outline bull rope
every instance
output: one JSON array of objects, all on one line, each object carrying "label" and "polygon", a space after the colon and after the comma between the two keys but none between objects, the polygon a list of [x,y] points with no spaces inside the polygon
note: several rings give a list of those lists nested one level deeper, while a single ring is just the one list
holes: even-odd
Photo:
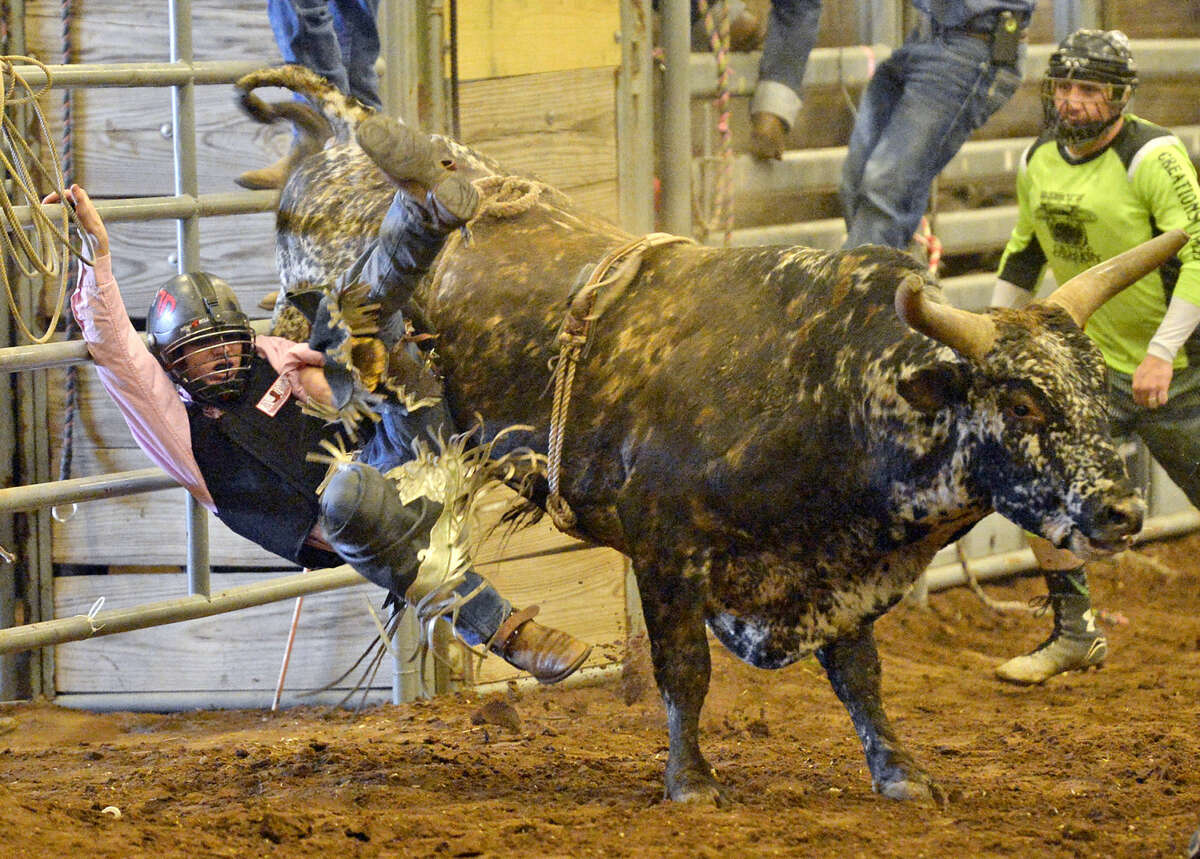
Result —
[{"label": "bull rope", "polygon": [[[646,251],[654,247],[675,243],[695,243],[694,239],[663,233],[651,233],[631,240],[609,251],[593,269],[586,283],[568,298],[568,308],[558,335],[559,353],[554,370],[554,393],[548,441],[547,476],[549,487],[546,509],[558,529],[573,536],[577,518],[560,491],[562,455],[566,424],[575,374],[593,325],[604,309],[596,310],[596,300],[601,290],[607,290],[605,306],[636,276]],[[543,183],[522,177],[493,175],[473,181],[482,198],[479,209],[468,225],[449,236],[430,277],[434,286],[442,281],[448,261],[469,234],[469,224],[484,218],[502,219],[514,217],[529,210],[545,197],[548,203],[560,205],[570,201],[564,194]]]},{"label": "bull rope", "polygon": [[549,487],[546,508],[558,530],[579,537],[575,529],[577,517],[560,491],[562,451],[573,383],[577,366],[587,343],[594,322],[601,315],[594,308],[600,290],[607,289],[609,301],[634,278],[640,269],[645,252],[651,248],[674,243],[695,243],[693,239],[665,233],[650,233],[614,248],[596,265],[587,281],[569,302],[567,311],[557,339],[560,349],[554,377],[554,392],[548,444],[547,477]]}]

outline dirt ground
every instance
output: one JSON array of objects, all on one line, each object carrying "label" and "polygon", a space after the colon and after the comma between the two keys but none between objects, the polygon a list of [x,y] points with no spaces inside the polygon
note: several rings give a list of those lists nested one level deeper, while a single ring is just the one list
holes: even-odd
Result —
[{"label": "dirt ground", "polygon": [[[1094,600],[1106,613],[1111,650],[1104,670],[1058,677],[1039,689],[1007,687],[991,678],[992,665],[1041,641],[1050,620],[1022,613],[994,614],[964,588],[933,595],[928,609],[902,604],[877,624],[888,710],[910,749],[948,791],[947,807],[892,802],[873,794],[858,741],[815,660],[773,673],[744,667],[714,643],[714,679],[702,720],[704,748],[733,801],[727,810],[663,802],[662,779],[667,743],[663,710],[650,678],[644,641],[622,677],[588,686],[458,696],[356,713],[323,710],[89,714],[40,704],[0,707],[0,852],[5,856],[502,856],[1022,856],[1181,857],[1200,822],[1200,573],[1200,536],[1148,545],[1093,569]],[[1028,598],[1042,589],[1037,579],[987,588],[996,599]]]}]

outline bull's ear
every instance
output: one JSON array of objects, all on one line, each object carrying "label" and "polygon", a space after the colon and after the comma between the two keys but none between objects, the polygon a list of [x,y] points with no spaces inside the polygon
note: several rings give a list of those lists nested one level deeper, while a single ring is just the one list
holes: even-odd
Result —
[{"label": "bull's ear", "polygon": [[287,295],[288,301],[299,310],[311,325],[315,320],[320,303],[325,296],[325,291],[318,289],[308,289],[301,291],[292,292]]},{"label": "bull's ear", "polygon": [[898,386],[898,392],[915,410],[926,414],[930,414],[948,406],[965,401],[967,390],[967,370],[962,364],[943,362],[920,368],[909,377],[901,380]]}]

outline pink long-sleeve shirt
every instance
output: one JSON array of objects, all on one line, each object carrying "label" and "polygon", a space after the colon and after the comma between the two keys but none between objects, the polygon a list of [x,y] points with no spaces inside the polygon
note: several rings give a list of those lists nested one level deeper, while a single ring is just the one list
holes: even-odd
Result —
[{"label": "pink long-sleeve shirt", "polygon": [[[189,421],[183,395],[148,349],[142,337],[132,325],[111,269],[110,256],[95,259],[95,269],[82,265],[79,284],[72,301],[72,309],[94,362],[100,381],[121,412],[138,446],[159,466],[189,491],[203,507],[215,512],[215,505],[192,451]],[[299,371],[309,366],[323,366],[325,356],[303,344],[264,334],[255,338],[255,351],[291,384],[291,396],[305,397]]]}]

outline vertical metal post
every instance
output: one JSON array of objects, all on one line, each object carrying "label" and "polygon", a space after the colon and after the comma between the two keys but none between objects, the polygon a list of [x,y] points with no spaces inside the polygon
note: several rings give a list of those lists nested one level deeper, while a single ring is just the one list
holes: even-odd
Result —
[{"label": "vertical metal post", "polygon": [[[14,386],[15,376],[0,376],[0,485],[9,486],[14,484],[17,446],[18,416],[22,406],[20,389]],[[17,542],[17,515],[0,517],[0,544],[19,557],[12,563],[0,562],[0,627],[13,626],[17,619],[17,605],[27,594],[18,591],[17,578],[21,552]],[[29,692],[30,664],[37,661],[35,654],[13,654],[0,656],[0,700],[9,700]],[[14,0],[11,6],[9,53],[21,55],[25,54],[24,0]],[[0,302],[0,343],[15,347],[17,327],[9,312],[8,302]],[[0,169],[0,181],[6,181],[6,173]],[[35,619],[26,618],[25,623]]]},{"label": "vertical metal post", "polygon": [[690,12],[687,0],[664,0],[660,5],[662,20],[662,37],[666,68],[663,85],[662,112],[664,126],[661,156],[663,226],[666,231],[685,236],[692,236],[691,205],[691,174],[692,158],[689,74],[690,68]]},{"label": "vertical metal post", "polygon": [[[172,119],[176,195],[198,196],[195,137],[194,80],[172,87]],[[210,577],[208,521],[206,512],[189,493],[187,500],[188,530],[187,566],[190,595],[210,595]],[[191,65],[193,58],[191,0],[169,0],[170,62]],[[199,217],[193,215],[177,220],[177,241],[178,271],[182,273],[199,269]]]},{"label": "vertical metal post", "polygon": [[861,44],[883,44],[894,47],[902,43],[904,31],[903,26],[904,0],[868,0],[856,5],[857,17],[857,38]]},{"label": "vertical metal post", "polygon": [[619,218],[623,227],[636,235],[654,230],[654,134],[651,30],[649,26],[650,5],[648,0],[620,0],[620,22],[621,66],[618,74],[616,119],[617,125]]},{"label": "vertical metal post", "polygon": [[1054,24],[1054,41],[1059,42],[1072,32],[1082,28],[1090,28],[1094,29],[1102,27],[1101,0],[1054,0],[1053,8]]},{"label": "vertical metal post", "polygon": [[[17,469],[23,480],[42,482],[49,480],[50,463],[48,433],[45,420],[48,385],[45,370],[16,375],[16,396],[13,429],[16,435],[12,443],[19,456]],[[51,522],[48,509],[24,513],[26,527],[19,547],[13,547],[24,561],[25,577],[23,598],[29,611],[25,623],[53,619],[53,574],[51,544]],[[47,647],[34,652],[26,662],[21,663],[22,673],[27,673],[28,691],[33,696],[54,697],[54,649]],[[19,276],[14,286],[18,297],[17,306],[27,309],[27,322],[34,331],[41,283]],[[11,9],[11,50],[18,54],[26,53],[25,8],[24,0],[14,0]],[[28,111],[22,107],[14,107],[14,119],[19,129],[26,129],[29,124]]]},{"label": "vertical metal post", "polygon": [[429,113],[426,130],[432,133],[446,133],[448,128],[446,98],[446,74],[444,58],[445,5],[443,0],[429,0],[428,5],[426,71],[424,76],[429,92]]},{"label": "vertical metal post", "polygon": [[413,126],[419,126],[419,98],[420,64],[418,13],[417,4],[409,2],[386,2],[381,4],[378,21],[385,69],[382,81],[382,98],[386,112]]}]

